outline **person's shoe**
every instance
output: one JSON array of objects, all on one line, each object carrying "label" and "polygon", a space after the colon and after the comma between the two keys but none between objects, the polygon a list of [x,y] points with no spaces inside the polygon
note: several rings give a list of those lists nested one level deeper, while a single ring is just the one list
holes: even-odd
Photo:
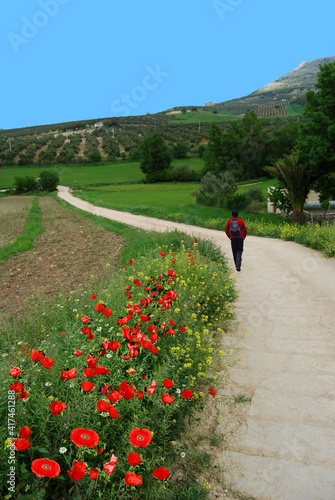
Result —
[{"label": "person's shoe", "polygon": [[236,270],[240,272],[241,269],[240,268],[236,268]]}]

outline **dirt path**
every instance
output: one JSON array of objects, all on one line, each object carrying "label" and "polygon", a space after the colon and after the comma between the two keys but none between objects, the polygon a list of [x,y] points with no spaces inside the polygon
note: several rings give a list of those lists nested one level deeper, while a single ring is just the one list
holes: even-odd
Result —
[{"label": "dirt path", "polygon": [[[333,321],[335,306],[335,260],[328,260],[316,252],[291,242],[249,236],[246,240],[241,274],[235,272],[240,293],[236,306],[240,332],[246,331],[244,358],[239,365],[230,370],[229,383],[217,392],[216,404],[223,418],[218,421],[218,431],[224,434],[224,443],[217,456],[216,463],[228,469],[224,477],[237,492],[261,500],[334,500],[335,493],[335,349]],[[219,244],[232,264],[229,241],[223,232],[215,231],[96,207],[71,195],[66,187],[59,187],[59,196],[78,208],[137,227],[159,231],[178,229],[193,235],[210,238]],[[231,409],[223,404],[228,389],[235,396],[242,394],[252,402]],[[216,491],[211,498],[223,498],[224,493]]]}]

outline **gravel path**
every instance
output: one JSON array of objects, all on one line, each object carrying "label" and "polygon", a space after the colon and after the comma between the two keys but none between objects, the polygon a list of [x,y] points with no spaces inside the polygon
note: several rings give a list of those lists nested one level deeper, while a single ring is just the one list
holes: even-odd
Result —
[{"label": "gravel path", "polygon": [[[225,477],[236,491],[259,500],[335,500],[335,348],[333,323],[335,308],[335,260],[325,258],[317,252],[291,242],[247,236],[241,274],[234,271],[240,291],[236,306],[240,332],[247,331],[243,361],[229,371],[229,385],[235,394],[241,394],[251,398],[251,402],[241,407],[240,415],[232,422],[222,409],[223,420],[219,420],[219,431],[228,436],[223,450],[219,450],[216,463],[229,468]],[[229,240],[222,232],[96,207],[71,195],[68,188],[59,185],[59,196],[69,203],[83,210],[137,227],[159,231],[178,229],[193,235],[213,239],[227,256],[229,263],[233,268]],[[227,393],[224,388],[217,395],[218,401]]]}]

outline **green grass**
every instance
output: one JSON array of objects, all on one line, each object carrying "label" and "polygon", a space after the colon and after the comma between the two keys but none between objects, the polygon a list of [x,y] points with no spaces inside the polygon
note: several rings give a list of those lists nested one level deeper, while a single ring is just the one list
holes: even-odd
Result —
[{"label": "green grass", "polygon": [[35,240],[38,235],[44,231],[41,225],[41,220],[40,209],[38,201],[38,197],[33,200],[32,206],[29,212],[25,226],[25,232],[19,235],[15,242],[11,245],[7,247],[0,250],[0,261],[8,258],[15,254],[27,251],[31,249]]},{"label": "green grass", "polygon": [[[76,165],[42,166],[8,167],[0,168],[0,189],[8,189],[14,187],[14,180],[15,176],[23,176],[30,175],[37,178],[41,171],[51,169],[56,171],[59,175],[61,184],[69,186],[78,186],[102,183],[106,184],[113,183],[139,183],[144,179],[144,175],[140,169],[140,161],[135,162],[122,162],[114,164]],[[196,158],[184,158],[186,159],[174,160],[171,166],[176,166],[186,164],[192,169],[199,172],[203,166],[203,160]]]},{"label": "green grass", "polygon": [[295,105],[286,105],[286,110],[288,115],[302,115],[305,108],[305,106],[297,104],[293,104]]},{"label": "green grass", "polygon": [[241,117],[235,116],[233,111],[227,111],[215,113],[211,111],[192,111],[185,113],[179,113],[167,115],[175,118],[170,122],[181,123],[192,123],[205,122],[230,121],[241,119]]},{"label": "green grass", "polygon": [[[87,188],[82,190],[74,191],[74,195],[79,197],[96,205],[116,210],[127,211],[132,213],[192,224],[204,227],[208,227],[209,220],[216,219],[227,219],[231,217],[231,211],[222,209],[217,207],[208,207],[195,204],[195,198],[191,196],[192,192],[200,187],[201,183],[159,183],[155,184],[106,186]],[[266,213],[261,215],[265,220],[277,223],[282,223],[282,217]],[[259,214],[250,214],[241,210],[240,215],[251,219],[255,219],[259,218]],[[272,180],[256,185],[261,187],[262,191],[267,192],[267,186],[273,184]],[[252,186],[243,186],[243,190],[249,189]]]}]

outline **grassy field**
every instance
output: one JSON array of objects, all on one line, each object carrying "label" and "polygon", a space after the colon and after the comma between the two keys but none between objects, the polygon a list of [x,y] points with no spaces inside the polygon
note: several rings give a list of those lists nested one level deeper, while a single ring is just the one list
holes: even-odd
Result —
[{"label": "grassy field", "polygon": [[[51,169],[56,171],[59,175],[61,184],[69,186],[78,186],[102,183],[133,183],[143,181],[144,175],[139,168],[140,162],[128,162],[112,164],[80,165],[65,165],[44,167],[44,166],[4,167],[0,169],[0,189],[14,188],[14,180],[15,176],[24,176],[28,175],[37,178],[41,171]],[[171,165],[176,166],[186,164],[192,169],[199,172],[203,166],[203,160],[196,158],[185,158],[187,159],[174,160]]]},{"label": "grassy field", "polygon": [[302,115],[305,108],[305,106],[296,104],[292,105],[286,105],[286,110],[288,115]]},{"label": "grassy field", "polygon": [[194,123],[203,122],[232,121],[237,120],[242,118],[234,115],[234,112],[230,111],[219,112],[214,114],[211,110],[208,111],[191,111],[184,114],[182,113],[178,113],[169,115],[170,117],[174,117],[175,119],[170,121],[175,122]]},{"label": "grassy field", "polygon": [[[191,194],[194,190],[199,189],[201,183],[159,183],[157,184],[131,185],[109,186],[91,187],[74,191],[74,195],[79,197],[96,205],[111,209],[124,211],[169,220],[191,224],[207,226],[208,220],[221,218],[228,219],[231,215],[231,211],[216,207],[208,207],[199,205],[195,203],[195,199]],[[261,214],[266,220],[281,223],[283,218],[270,214]],[[273,185],[273,181],[269,180],[255,185],[261,188],[265,194],[269,185]],[[255,219],[259,218],[259,214],[251,214],[241,211],[240,216]],[[239,189],[244,191],[252,187],[245,185]]]}]

